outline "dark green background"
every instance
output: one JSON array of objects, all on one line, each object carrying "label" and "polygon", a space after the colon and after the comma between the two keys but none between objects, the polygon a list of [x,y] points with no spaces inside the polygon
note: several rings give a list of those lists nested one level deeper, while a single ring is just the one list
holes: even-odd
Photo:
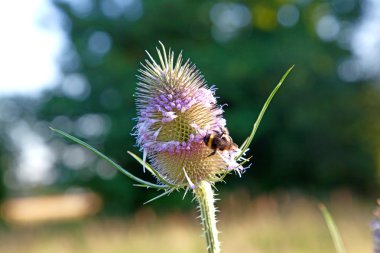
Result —
[{"label": "dark green background", "polygon": [[[131,119],[136,116],[133,95],[136,85],[139,64],[147,57],[144,50],[153,53],[160,41],[178,53],[183,50],[184,58],[190,58],[197,66],[205,77],[209,85],[216,85],[220,104],[229,104],[224,109],[228,127],[235,142],[240,143],[247,137],[266,98],[288,68],[294,64],[296,66],[274,99],[266,114],[251,146],[252,165],[241,178],[232,175],[226,178],[226,184],[218,184],[221,191],[243,188],[255,194],[283,189],[303,191],[320,197],[336,189],[347,189],[367,197],[374,197],[378,188],[376,159],[377,155],[380,93],[371,80],[350,82],[344,82],[337,75],[338,64],[350,55],[350,51],[340,47],[335,40],[327,42],[320,39],[315,31],[316,17],[328,13],[335,16],[340,22],[356,23],[360,16],[360,4],[355,0],[353,9],[346,10],[344,1],[230,1],[221,3],[242,3],[251,11],[252,19],[248,25],[238,30],[230,40],[218,43],[212,36],[213,25],[209,16],[210,10],[218,1],[189,1],[147,0],[142,2],[142,16],[135,20],[133,9],[118,17],[111,18],[104,15],[100,6],[103,1],[94,1],[94,9],[85,15],[79,15],[67,4],[57,1],[56,4],[61,11],[70,45],[60,60],[61,67],[65,74],[80,73],[87,79],[92,91],[84,100],[78,100],[65,96],[60,87],[45,92],[40,100],[13,97],[8,99],[16,101],[21,113],[19,117],[29,122],[42,122],[38,129],[49,142],[66,142],[46,129],[50,125],[65,130],[65,126],[51,123],[58,116],[67,116],[74,122],[81,116],[91,113],[102,115],[107,118],[110,128],[97,138],[80,137],[112,158],[135,174],[151,180],[148,175],[143,175],[141,168],[125,151],[130,150],[137,152],[134,139],[130,134],[135,122]],[[119,174],[109,181],[98,176],[93,169],[97,161],[93,160],[85,169],[73,170],[65,167],[64,163],[57,161],[58,180],[52,184],[23,189],[0,189],[0,196],[24,195],[59,192],[72,186],[90,188],[104,197],[106,211],[113,213],[133,211],[145,201],[159,193],[133,187],[129,179]],[[112,40],[111,50],[102,56],[96,55],[88,49],[88,39],[96,31],[106,32]],[[284,27],[277,23],[275,15],[281,5],[292,3],[300,10],[299,22],[291,27]],[[0,127],[1,133],[0,143],[2,171],[9,168],[16,157],[4,127]],[[160,199],[151,205],[160,207],[181,208],[188,205],[189,201],[180,201],[181,195],[174,193],[172,197]],[[71,133],[78,136],[74,126]]]}]

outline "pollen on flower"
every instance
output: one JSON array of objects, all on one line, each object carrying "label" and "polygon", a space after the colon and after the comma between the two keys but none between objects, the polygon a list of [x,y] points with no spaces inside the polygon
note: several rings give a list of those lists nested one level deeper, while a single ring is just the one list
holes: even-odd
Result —
[{"label": "pollen on flower", "polygon": [[216,103],[215,88],[208,88],[204,78],[190,61],[183,62],[181,53],[175,60],[174,54],[170,49],[167,54],[165,48],[162,44],[162,50],[157,49],[159,61],[158,64],[148,52],[149,59],[142,64],[143,68],[139,70],[138,82],[135,95],[138,115],[134,133],[136,135],[137,143],[151,163],[152,167],[156,170],[168,181],[177,185],[188,185],[192,187],[202,180],[213,182],[219,179],[218,175],[222,174],[232,168],[241,168],[235,160],[234,152],[230,151],[226,154],[210,155],[212,151],[203,141],[203,137],[210,131],[216,131],[224,127],[226,123],[222,116],[223,111]]}]

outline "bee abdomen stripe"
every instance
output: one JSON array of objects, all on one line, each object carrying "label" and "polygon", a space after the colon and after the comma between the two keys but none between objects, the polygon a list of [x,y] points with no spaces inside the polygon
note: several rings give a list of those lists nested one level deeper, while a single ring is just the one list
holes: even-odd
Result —
[{"label": "bee abdomen stripe", "polygon": [[212,146],[213,141],[214,137],[213,135],[210,135],[209,140],[208,138],[207,146],[211,148]]}]

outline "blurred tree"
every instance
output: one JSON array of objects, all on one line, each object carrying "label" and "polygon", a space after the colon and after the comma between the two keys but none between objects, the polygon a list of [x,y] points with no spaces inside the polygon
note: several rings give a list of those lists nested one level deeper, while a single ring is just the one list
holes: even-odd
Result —
[{"label": "blurred tree", "polygon": [[[274,100],[262,123],[252,147],[253,165],[244,176],[244,181],[230,176],[228,186],[246,184],[253,191],[265,191],[280,188],[300,188],[312,192],[329,191],[338,187],[348,187],[359,192],[368,193],[376,186],[375,173],[375,157],[362,130],[366,119],[371,118],[376,111],[366,111],[368,105],[361,103],[364,90],[369,90],[370,84],[364,82],[346,83],[337,76],[337,67],[340,61],[349,55],[345,30],[359,17],[358,1],[342,1],[205,1],[133,0],[124,2],[113,0],[57,1],[56,5],[62,12],[62,18],[70,43],[66,53],[62,56],[61,65],[65,75],[60,86],[56,89],[46,92],[45,101],[38,109],[38,118],[55,127],[74,134],[95,146],[140,177],[141,169],[126,153],[127,148],[137,151],[133,146],[135,142],[130,133],[134,124],[135,111],[133,97],[139,63],[145,59],[144,49],[152,53],[159,40],[179,53],[183,49],[185,58],[189,58],[199,67],[209,83],[217,85],[221,104],[227,103],[225,110],[229,129],[236,142],[241,143],[248,134],[257,115],[268,94],[288,68],[295,63],[296,68]],[[132,187],[130,181],[81,149],[54,136],[49,141],[58,156],[57,164],[58,178],[56,185],[64,188],[74,185],[89,187],[104,195],[108,209],[113,211],[130,210],[147,198],[144,191]]]},{"label": "blurred tree", "polygon": [[7,164],[5,151],[0,144],[0,203],[1,203],[5,196],[5,190],[6,192],[4,181],[4,175],[5,169]]}]

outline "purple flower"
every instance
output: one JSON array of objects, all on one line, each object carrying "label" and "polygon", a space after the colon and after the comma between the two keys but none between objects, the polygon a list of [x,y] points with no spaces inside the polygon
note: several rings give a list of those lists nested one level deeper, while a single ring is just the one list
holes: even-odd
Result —
[{"label": "purple flower", "polygon": [[[372,220],[371,225],[373,235],[374,251],[376,253],[380,253],[380,207],[378,206],[376,210],[375,208],[374,214],[375,218]],[[377,200],[378,204],[380,205],[380,199]]]},{"label": "purple flower", "polygon": [[152,166],[166,180],[172,184],[185,186],[196,187],[198,183],[204,180],[211,182],[219,181],[220,177],[232,170],[240,171],[244,169],[235,160],[238,150],[230,150],[218,151],[214,155],[210,155],[213,151],[204,143],[203,139],[207,134],[219,132],[225,127],[226,123],[222,116],[223,111],[221,107],[217,105],[215,96],[215,88],[207,86],[204,78],[194,65],[188,61],[184,62],[180,53],[176,59],[172,50],[166,53],[165,48],[161,43],[162,49],[157,51],[159,59],[158,64],[148,52],[149,59],[142,65],[135,95],[137,108],[137,124],[133,130],[137,140],[137,144],[143,153],[143,161],[148,158]]}]

